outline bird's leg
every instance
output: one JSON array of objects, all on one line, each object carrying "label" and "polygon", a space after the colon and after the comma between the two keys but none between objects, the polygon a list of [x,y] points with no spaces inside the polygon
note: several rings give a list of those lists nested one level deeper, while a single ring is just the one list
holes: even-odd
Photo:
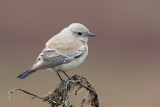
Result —
[{"label": "bird's leg", "polygon": [[64,81],[58,72],[57,73],[57,74],[61,81]]},{"label": "bird's leg", "polygon": [[71,81],[71,78],[63,71],[63,72]]}]

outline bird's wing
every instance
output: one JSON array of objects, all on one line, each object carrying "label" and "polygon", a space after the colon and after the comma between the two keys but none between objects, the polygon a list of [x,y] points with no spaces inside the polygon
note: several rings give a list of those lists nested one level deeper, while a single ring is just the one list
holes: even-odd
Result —
[{"label": "bird's wing", "polygon": [[81,42],[71,39],[69,39],[69,38],[64,41],[64,40],[60,38],[59,40],[59,38],[54,40],[53,41],[46,45],[46,47],[41,53],[38,58],[36,63],[33,65],[32,69],[38,70],[41,69],[49,68],[59,65],[63,64],[68,63],[84,54],[85,50],[85,46]]},{"label": "bird's wing", "polygon": [[73,60],[74,58],[68,56],[63,54],[58,53],[53,49],[54,50],[49,49],[47,50],[43,50],[41,54],[39,56],[35,65],[34,65],[36,69],[42,69],[49,68],[62,64],[67,63]]},{"label": "bird's wing", "polygon": [[85,50],[81,49],[82,50],[78,50],[73,52],[67,55],[70,57],[73,58],[78,58],[82,55],[84,54]]}]

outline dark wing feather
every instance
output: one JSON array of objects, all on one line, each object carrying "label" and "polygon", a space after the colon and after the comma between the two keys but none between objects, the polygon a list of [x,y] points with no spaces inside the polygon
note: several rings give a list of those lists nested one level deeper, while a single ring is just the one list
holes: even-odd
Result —
[{"label": "dark wing feather", "polygon": [[48,51],[43,51],[39,56],[36,63],[33,65],[32,69],[37,70],[49,68],[59,65],[67,63],[73,60],[74,58],[69,56],[58,53],[54,51],[50,51],[52,50]]}]

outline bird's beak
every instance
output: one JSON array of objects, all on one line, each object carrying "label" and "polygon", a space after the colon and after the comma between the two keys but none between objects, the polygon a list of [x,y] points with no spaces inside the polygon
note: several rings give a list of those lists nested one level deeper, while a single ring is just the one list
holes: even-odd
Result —
[{"label": "bird's beak", "polygon": [[92,36],[96,36],[96,35],[91,33],[90,32],[89,37]]}]

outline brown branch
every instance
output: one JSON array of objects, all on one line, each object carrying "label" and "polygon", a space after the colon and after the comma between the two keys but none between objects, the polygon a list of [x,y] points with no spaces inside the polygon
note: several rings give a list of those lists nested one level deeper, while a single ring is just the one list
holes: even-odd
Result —
[{"label": "brown branch", "polygon": [[18,89],[13,89],[13,90],[9,92],[9,96],[11,96],[14,92],[18,90],[30,95],[34,97],[32,98],[37,98],[41,99],[46,102],[50,103],[51,107],[57,107],[61,105],[63,107],[74,107],[70,104],[69,93],[74,92],[76,96],[78,92],[78,91],[82,89],[84,89],[88,92],[88,96],[87,97],[82,99],[81,106],[82,107],[87,107],[85,106],[90,107],[88,106],[93,107],[99,107],[98,95],[97,94],[91,83],[84,77],[77,75],[73,75],[75,76],[71,77],[71,80],[68,80],[60,82],[54,90],[50,92],[43,98],[29,92],[22,89],[16,88]]}]

